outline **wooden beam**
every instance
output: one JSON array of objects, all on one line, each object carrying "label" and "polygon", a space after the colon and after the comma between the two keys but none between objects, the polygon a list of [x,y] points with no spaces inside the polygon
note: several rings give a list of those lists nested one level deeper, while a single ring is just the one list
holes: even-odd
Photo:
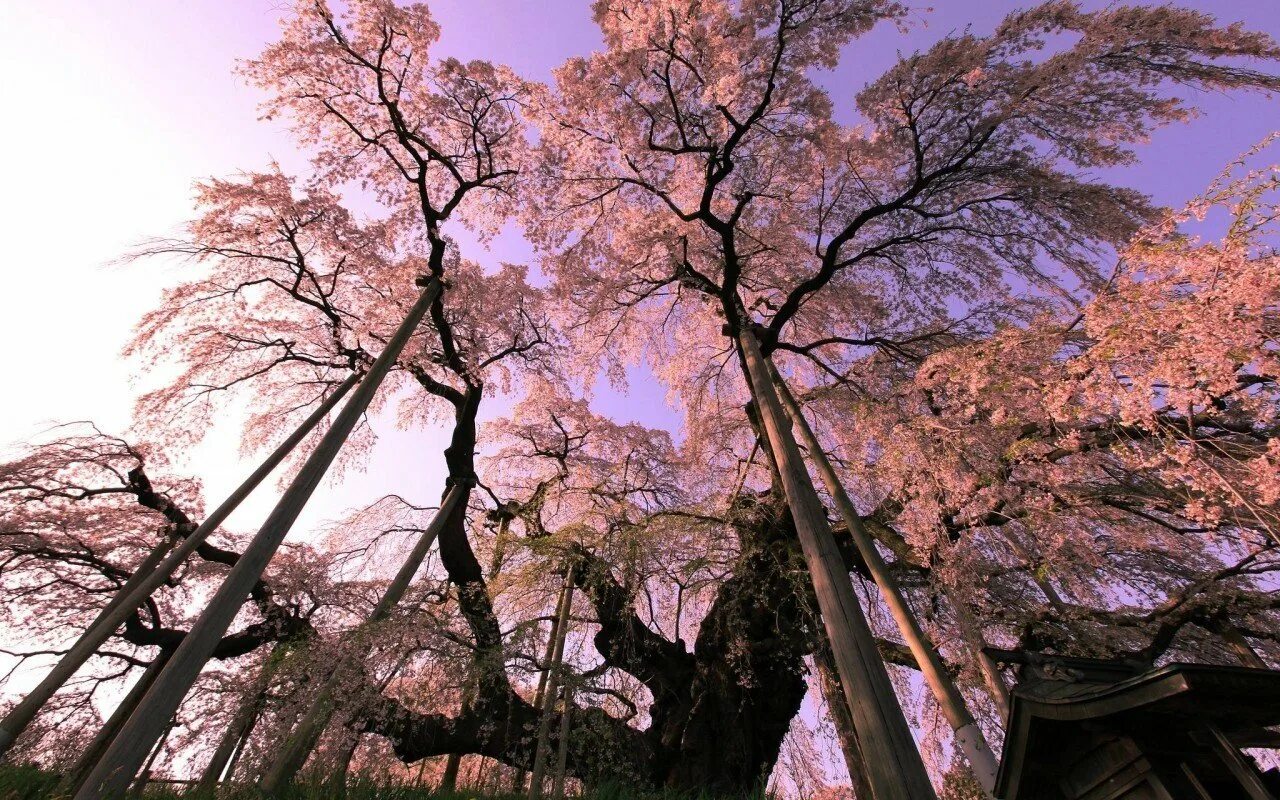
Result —
[{"label": "wooden beam", "polygon": [[784,407],[809,452],[809,460],[814,464],[847,527],[857,550],[878,588],[905,642],[915,659],[932,693],[953,731],[956,741],[989,798],[994,787],[998,763],[959,690],[948,673],[937,650],[919,624],[897,581],[876,547],[824,450],[784,381],[770,364],[770,372]]},{"label": "wooden beam", "polygon": [[140,606],[185,563],[187,559],[327,415],[360,378],[360,373],[352,373],[259,466],[256,470],[171,552],[173,541],[163,542],[149,554],[76,642],[37,686],[28,693],[0,722],[0,756],[2,756],[48,701],[65,683]]},{"label": "wooden beam", "polygon": [[790,424],[783,411],[768,368],[752,329],[738,331],[737,338],[750,380],[750,388],[776,464],[809,571],[844,693],[852,714],[857,735],[868,769],[868,778],[875,800],[935,800],[935,793],[864,614],[858,602],[822,506],[803,461]]},{"label": "wooden beam", "polygon": [[441,290],[440,280],[433,277],[337,416],[236,563],[138,707],[75,796],[75,800],[117,800],[123,793],[183,700],[216,647],[359,420],[363,417],[374,395]]}]

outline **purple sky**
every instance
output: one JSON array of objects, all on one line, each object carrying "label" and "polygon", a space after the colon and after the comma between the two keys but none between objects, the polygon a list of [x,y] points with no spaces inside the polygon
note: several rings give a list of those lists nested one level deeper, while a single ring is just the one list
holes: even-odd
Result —
[{"label": "purple sky", "polygon": [[[0,128],[5,163],[2,199],[6,266],[0,297],[0,341],[5,341],[10,375],[24,375],[35,388],[29,395],[0,394],[0,444],[25,439],[51,421],[94,419],[107,431],[123,431],[128,424],[133,366],[118,356],[134,322],[158,297],[158,287],[177,277],[171,266],[107,268],[106,263],[146,236],[170,233],[191,214],[191,183],[201,177],[257,169],[274,157],[288,170],[301,171],[306,166],[278,124],[257,121],[258,94],[231,73],[234,59],[255,55],[275,35],[279,4],[271,0],[133,0],[127,3],[58,0],[40,3],[6,3],[0,13],[7,44],[0,56],[0,101],[9,121]],[[436,0],[430,4],[444,31],[438,54],[503,61],[530,78],[544,78],[567,56],[592,50],[599,42],[586,2],[574,0]],[[1227,161],[1280,125],[1280,101],[1244,95],[1199,97],[1206,117],[1159,133],[1137,166],[1121,170],[1118,179],[1142,187],[1163,203],[1178,204],[1202,189]],[[913,12],[913,29],[905,35],[885,25],[847,47],[841,66],[821,80],[847,115],[853,94],[904,52],[927,46],[941,36],[971,26],[976,33],[988,32],[1007,12],[1029,4],[1012,0],[944,0],[934,12]],[[400,433],[378,420],[382,438],[369,470],[318,496],[297,530],[393,491],[427,502],[439,497],[441,441],[424,432]],[[205,479],[210,497],[222,496],[247,470],[238,460],[235,425],[228,424],[193,456],[189,471]],[[628,397],[604,390],[596,400],[598,409],[650,424],[671,425],[675,418],[660,389],[641,377]],[[1184,4],[1280,37],[1280,2],[1273,0],[1193,1]],[[517,234],[499,239],[489,255],[470,249],[472,258],[517,261],[528,256]],[[232,519],[233,528],[248,529],[261,520],[272,497],[266,491]],[[490,403],[489,417],[502,412],[500,404]]]}]

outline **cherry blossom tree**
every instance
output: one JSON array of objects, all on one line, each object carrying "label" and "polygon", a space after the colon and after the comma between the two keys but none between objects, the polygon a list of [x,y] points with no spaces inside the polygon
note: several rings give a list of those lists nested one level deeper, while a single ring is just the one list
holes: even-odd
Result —
[{"label": "cherry blossom tree", "polygon": [[[1137,190],[1097,181],[1094,171],[1132,162],[1144,137],[1193,113],[1182,97],[1192,90],[1274,90],[1280,47],[1266,37],[1173,7],[1111,7],[1094,13],[1058,0],[1010,16],[991,35],[955,34],[899,62],[857,95],[852,126],[813,78],[874,25],[905,25],[905,8],[890,0],[600,0],[592,6],[605,47],[561,66],[552,85],[538,85],[499,65],[435,57],[439,29],[426,6],[355,0],[338,12],[311,0],[289,8],[279,40],[241,67],[311,160],[305,177],[270,168],[198,184],[196,218],[179,236],[147,242],[128,257],[179,259],[181,277],[140,325],[129,353],[154,364],[133,431],[120,440],[87,428],[56,433],[0,466],[0,587],[8,626],[39,620],[18,659],[56,650],[99,613],[113,593],[205,518],[199,483],[169,466],[230,412],[242,407],[245,454],[273,448],[338,390],[385,366],[352,413],[291,454],[285,481],[312,478],[324,449],[353,471],[375,456],[377,420],[391,420],[445,461],[446,481],[423,496],[388,496],[275,555],[223,627],[191,693],[174,697],[154,770],[185,763],[210,786],[222,777],[280,790],[297,775],[341,782],[352,772],[405,781],[442,756],[446,785],[465,773],[521,789],[528,770],[580,781],[742,796],[769,778],[820,795],[815,730],[796,718],[810,691],[828,705],[858,798],[975,793],[953,727],[998,744],[1011,664],[1033,651],[1105,655],[1150,664],[1175,657],[1263,666],[1280,659],[1274,585],[1280,455],[1277,434],[1277,175],[1248,158],[1181,214],[1167,215]],[[86,722],[81,742],[100,732],[92,695],[140,674],[138,686],[203,627],[200,607],[258,539],[219,529],[111,637],[25,732],[17,753],[36,753],[64,717]],[[646,359],[684,415],[679,433],[604,415],[585,388]],[[514,220],[537,247],[537,265],[488,264],[456,242],[491,236]],[[800,442],[825,482],[815,489]],[[1191,228],[1227,219],[1225,235]],[[918,670],[941,692],[919,692]]]}]

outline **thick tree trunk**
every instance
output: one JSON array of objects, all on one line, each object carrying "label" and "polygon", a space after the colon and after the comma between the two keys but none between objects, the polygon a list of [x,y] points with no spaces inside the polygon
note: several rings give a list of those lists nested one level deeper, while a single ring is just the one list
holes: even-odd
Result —
[{"label": "thick tree trunk", "polygon": [[349,741],[341,745],[333,761],[333,770],[329,781],[335,788],[338,797],[345,797],[351,762],[360,743],[361,733],[354,732]]},{"label": "thick tree trunk", "polygon": [[[586,783],[625,782],[638,787],[730,797],[749,796],[774,767],[782,741],[805,696],[804,660],[821,636],[807,581],[796,580],[805,568],[792,520],[777,492],[741,494],[729,513],[729,523],[741,546],[731,575],[718,587],[690,653],[685,642],[671,642],[652,630],[636,614],[633,595],[613,577],[609,564],[583,549],[574,549],[575,584],[590,601],[600,625],[594,637],[594,646],[605,662],[642,680],[654,699],[648,710],[652,723],[644,732],[593,707],[573,706],[565,772]],[[497,678],[477,681],[488,689],[476,693],[475,703],[455,718],[410,712],[391,698],[380,698],[361,720],[370,732],[386,736],[405,763],[452,752],[473,753],[528,770],[535,745],[520,733],[539,727],[539,710],[513,692],[502,692]]]},{"label": "thick tree trunk", "polygon": [[832,723],[835,728],[856,800],[870,800],[873,796],[867,780],[867,770],[853,725],[851,714],[837,675],[829,646],[824,643],[813,654],[821,691],[830,713]]},{"label": "thick tree trunk", "polygon": [[[348,673],[358,669],[355,658],[347,654],[334,666],[297,727],[291,733],[262,779],[260,787],[267,794],[278,792],[292,782],[328,725],[335,709],[334,694],[342,682],[350,677]],[[387,618],[400,602],[444,525],[452,516],[469,489],[461,484],[455,484],[448,489],[440,508],[425,531],[421,533],[413,549],[405,559],[395,577],[384,592],[365,624],[374,624]]]},{"label": "thick tree trunk", "polygon": [[440,782],[438,786],[438,791],[445,793],[451,793],[456,789],[458,776],[460,769],[462,755],[457,753],[452,753],[447,756],[445,765]]},{"label": "thick tree trunk", "polygon": [[994,787],[998,763],[959,690],[951,679],[939,654],[919,624],[898,583],[877,549],[825,452],[787,386],[774,369],[769,370],[787,413],[809,452],[810,460],[815,466],[847,527],[858,552],[871,575],[901,634],[922,672],[925,681],[953,731],[957,742],[988,796]]},{"label": "thick tree trunk", "polygon": [[185,563],[187,559],[208,537],[329,413],[360,377],[354,372],[283,442],[263,462],[260,466],[165,558],[164,554],[173,546],[171,541],[157,546],[76,642],[37,686],[0,721],[0,757],[4,754],[39,711],[64,684],[139,607]]},{"label": "thick tree trunk", "polygon": [[766,431],[809,570],[824,623],[866,760],[875,800],[933,800],[936,796],[868,624],[857,600],[819,500],[779,402],[768,368],[752,330],[743,330],[738,337],[756,405]]},{"label": "thick tree trunk", "polygon": [[242,555],[140,705],[77,794],[76,800],[113,799],[123,792],[161,732],[164,722],[176,711],[252,589],[348,437],[364,413],[380,385],[441,290],[439,279],[432,278],[406,317],[325,434]]}]

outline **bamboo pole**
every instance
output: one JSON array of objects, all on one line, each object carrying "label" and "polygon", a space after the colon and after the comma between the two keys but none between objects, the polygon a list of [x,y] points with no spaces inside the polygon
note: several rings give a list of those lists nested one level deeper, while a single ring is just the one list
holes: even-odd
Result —
[{"label": "bamboo pole", "polygon": [[867,621],[857,599],[820,502],[793,435],[791,424],[784,414],[768,368],[753,331],[745,328],[737,336],[757,410],[766,432],[809,571],[842,686],[848,702],[865,759],[874,800],[935,800],[935,793]]},{"label": "bamboo pole", "polygon": [[441,290],[439,278],[432,278],[381,354],[360,383],[233,568],[139,706],[78,793],[75,800],[113,800],[122,794],[161,732],[164,721],[176,711],[252,589],[358,421],[363,416],[378,388]]},{"label": "bamboo pole", "polygon": [[809,460],[814,464],[847,527],[857,550],[878,588],[904,640],[915,659],[930,690],[948,722],[977,779],[989,796],[994,787],[998,763],[959,690],[948,673],[937,650],[919,624],[896,579],[877,549],[825,452],[786,384],[775,370],[771,370],[778,394],[789,417],[809,452]]},{"label": "bamboo pole", "polygon": [[552,715],[548,712],[553,704],[560,681],[563,664],[563,653],[573,601],[574,577],[574,566],[570,565],[566,571],[564,582],[564,601],[561,608],[555,633],[553,654],[543,697],[544,702],[540,717],[533,769],[531,773],[527,800],[539,800],[542,793],[542,785],[545,773]]},{"label": "bamboo pole", "polygon": [[215,509],[202,523],[162,560],[156,557],[159,547],[139,567],[72,647],[36,687],[0,721],[0,756],[2,756],[48,701],[65,683],[138,608],[185,563],[187,559],[225,520],[241,503],[327,415],[360,378],[359,373],[353,373],[336,388],[303,423],[271,453],[253,473]]},{"label": "bamboo pole", "polygon": [[[259,787],[266,793],[275,793],[291,783],[318,742],[335,709],[334,694],[348,671],[350,656],[345,656],[330,670],[325,682],[315,696],[302,720],[291,733],[263,777]],[[386,619],[403,597],[426,556],[431,546],[469,491],[469,486],[459,483],[450,487],[441,506],[402,564],[396,576],[384,592],[365,624],[370,625]]]}]

